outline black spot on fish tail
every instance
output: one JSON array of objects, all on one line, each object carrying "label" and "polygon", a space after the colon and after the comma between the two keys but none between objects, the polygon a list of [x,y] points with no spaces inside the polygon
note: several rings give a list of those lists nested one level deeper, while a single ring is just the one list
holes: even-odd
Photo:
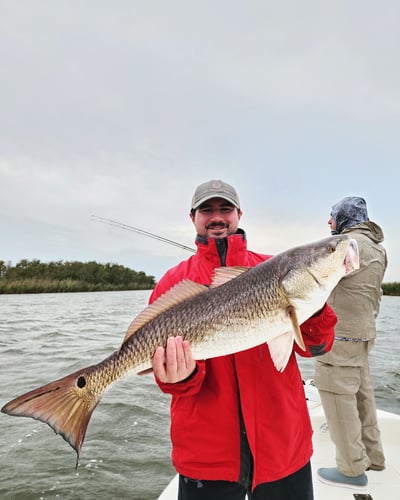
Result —
[{"label": "black spot on fish tail", "polygon": [[82,388],[86,386],[86,381],[85,377],[81,376],[77,379],[77,384],[78,388]]}]

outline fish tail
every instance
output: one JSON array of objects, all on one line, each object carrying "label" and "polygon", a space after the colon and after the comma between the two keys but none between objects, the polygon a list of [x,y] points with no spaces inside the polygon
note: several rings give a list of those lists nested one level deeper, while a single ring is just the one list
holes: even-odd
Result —
[{"label": "fish tail", "polygon": [[87,374],[84,369],[26,393],[14,399],[2,407],[1,412],[11,415],[31,417],[48,424],[56,433],[61,435],[71,446],[76,451],[77,457],[76,467],[78,464],[80,451],[82,447],[89,421],[93,412],[100,400],[104,391],[90,391],[87,382]]}]

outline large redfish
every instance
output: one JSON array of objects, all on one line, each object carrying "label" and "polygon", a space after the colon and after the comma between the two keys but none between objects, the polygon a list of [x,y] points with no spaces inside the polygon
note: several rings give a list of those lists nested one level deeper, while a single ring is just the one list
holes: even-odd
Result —
[{"label": "large redfish", "polygon": [[221,268],[216,271],[213,283],[210,288],[187,280],[177,285],[140,313],[133,321],[129,327],[121,347],[100,363],[82,369],[70,375],[29,392],[7,403],[1,411],[10,415],[31,417],[45,422],[59,434],[75,449],[78,459],[91,415],[108,387],[128,372],[145,373],[151,370],[152,357],[158,345],[165,346],[169,336],[179,335],[190,341],[195,359],[205,359],[237,352],[267,342],[273,362],[278,370],[283,371],[292,352],[294,340],[304,349],[304,345],[299,325],[324,306],[330,293],[343,276],[359,267],[357,243],[345,235],[337,235],[310,244],[293,248],[274,257],[252,268]]}]

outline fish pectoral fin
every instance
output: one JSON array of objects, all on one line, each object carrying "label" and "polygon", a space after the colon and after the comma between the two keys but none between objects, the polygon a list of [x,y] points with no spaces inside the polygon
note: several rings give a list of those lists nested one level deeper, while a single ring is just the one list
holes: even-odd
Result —
[{"label": "fish pectoral fin", "polygon": [[281,373],[285,368],[287,364],[293,349],[294,336],[292,331],[288,331],[272,339],[267,342],[271,357],[275,367]]},{"label": "fish pectoral fin", "polygon": [[143,310],[132,322],[129,327],[122,343],[124,343],[142,327],[161,313],[190,298],[205,292],[208,291],[208,287],[204,285],[196,283],[190,280],[183,280],[174,286],[161,296],[154,302]]},{"label": "fish pectoral fin", "polygon": [[294,335],[294,339],[299,346],[303,351],[306,351],[306,349],[303,338],[298,321],[297,315],[295,307],[294,307],[290,305],[286,308],[287,313],[291,320],[293,328]]},{"label": "fish pectoral fin", "polygon": [[296,310],[293,306],[289,305],[286,309],[286,313],[290,317],[293,329],[278,336],[267,342],[272,360],[277,370],[281,372],[285,369],[293,349],[294,340],[303,350],[306,350],[304,342],[298,321]]},{"label": "fish pectoral fin", "polygon": [[14,416],[23,416],[30,417],[48,424],[55,432],[63,437],[77,453],[77,465],[89,421],[93,412],[101,398],[101,394],[96,396],[88,395],[83,385],[84,373],[80,371],[26,393],[5,404],[0,412]]},{"label": "fish pectoral fin", "polygon": [[216,288],[226,283],[239,276],[250,269],[249,267],[241,266],[233,266],[229,267],[223,267],[215,268],[210,288]]},{"label": "fish pectoral fin", "polygon": [[137,372],[137,375],[142,376],[147,375],[153,373],[153,368],[147,368],[149,369],[145,369],[141,371]]}]

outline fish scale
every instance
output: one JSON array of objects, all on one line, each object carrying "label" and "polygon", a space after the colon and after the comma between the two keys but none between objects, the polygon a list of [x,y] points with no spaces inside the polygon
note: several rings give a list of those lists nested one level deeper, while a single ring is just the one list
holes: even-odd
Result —
[{"label": "fish scale", "polygon": [[240,268],[225,268],[217,269],[210,288],[185,280],[178,284],[139,314],[131,323],[120,348],[98,364],[90,366],[22,395],[7,403],[0,411],[13,416],[28,416],[47,423],[73,447],[77,454],[77,464],[91,416],[106,390],[115,382],[131,371],[144,374],[150,369],[153,355],[158,346],[166,346],[168,337],[179,335],[189,341],[195,359],[204,359],[235,353],[264,343],[268,344],[270,354],[277,370],[283,371],[292,352],[294,341],[304,350],[304,345],[299,326],[306,319],[323,307],[330,293],[343,276],[359,267],[357,243],[346,235],[338,235],[283,252],[250,269]]}]

